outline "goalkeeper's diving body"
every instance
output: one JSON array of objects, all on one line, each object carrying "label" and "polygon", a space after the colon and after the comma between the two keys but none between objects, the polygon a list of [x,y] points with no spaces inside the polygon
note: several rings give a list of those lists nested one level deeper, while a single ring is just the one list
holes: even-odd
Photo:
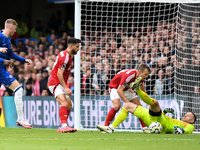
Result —
[{"label": "goalkeeper's diving body", "polygon": [[105,132],[110,133],[114,132],[114,129],[127,118],[129,112],[134,114],[136,116],[144,121],[147,126],[148,126],[153,122],[159,122],[163,126],[163,130],[162,133],[172,133],[176,134],[191,133],[194,131],[194,127],[192,124],[195,122],[196,118],[195,114],[191,112],[188,112],[182,119],[182,120],[173,119],[170,117],[166,116],[166,113],[174,113],[173,109],[169,108],[167,108],[163,111],[162,112],[158,102],[158,101],[150,97],[144,92],[140,89],[139,84],[142,79],[140,76],[139,78],[135,80],[133,88],[144,102],[149,105],[149,111],[147,108],[137,105],[133,103],[125,103],[121,111],[115,120],[112,124],[108,126],[105,126],[97,125],[98,130],[105,131]]}]

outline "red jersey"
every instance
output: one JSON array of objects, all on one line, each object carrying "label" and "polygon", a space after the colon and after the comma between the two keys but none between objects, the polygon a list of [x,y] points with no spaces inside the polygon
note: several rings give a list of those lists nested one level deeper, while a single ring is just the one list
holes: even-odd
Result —
[{"label": "red jersey", "polygon": [[135,81],[136,77],[137,71],[136,69],[127,69],[123,70],[119,72],[114,76],[109,85],[110,90],[111,89],[113,88],[117,89],[119,85],[123,86],[124,87],[124,91],[128,90],[129,88],[130,83]]},{"label": "red jersey", "polygon": [[68,79],[71,69],[71,57],[68,52],[67,50],[60,52],[57,57],[53,67],[52,71],[48,84],[50,86],[52,86],[60,84],[60,82],[57,75],[58,69],[60,69],[64,70],[63,76],[64,78],[65,83],[67,84]]}]

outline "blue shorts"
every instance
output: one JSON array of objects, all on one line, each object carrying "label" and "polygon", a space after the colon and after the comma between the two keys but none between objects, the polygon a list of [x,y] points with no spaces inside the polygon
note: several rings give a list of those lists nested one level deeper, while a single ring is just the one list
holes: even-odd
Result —
[{"label": "blue shorts", "polygon": [[5,85],[6,86],[12,85],[10,84],[15,80],[16,80],[10,73],[6,71],[2,65],[0,65],[0,83]]}]

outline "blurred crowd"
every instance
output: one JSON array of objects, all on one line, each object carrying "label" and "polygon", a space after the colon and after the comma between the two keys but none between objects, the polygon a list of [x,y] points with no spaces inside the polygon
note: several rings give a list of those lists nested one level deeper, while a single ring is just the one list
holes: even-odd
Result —
[{"label": "blurred crowd", "polygon": [[[137,68],[139,64],[146,63],[151,68],[151,72],[149,76],[145,81],[147,94],[156,94],[156,95],[180,93],[188,90],[194,93],[195,90],[198,95],[199,93],[199,84],[195,81],[199,81],[199,73],[200,47],[198,43],[200,39],[199,33],[200,29],[198,24],[200,20],[194,19],[193,21],[191,33],[191,48],[188,49],[188,45],[186,45],[188,38],[187,29],[185,26],[186,21],[184,17],[180,18],[176,18],[172,21],[161,21],[153,26],[149,24],[138,25],[133,24],[129,27],[125,27],[101,28],[97,26],[95,30],[86,25],[81,27],[81,82],[81,95],[91,95],[96,94],[105,95],[109,95],[109,88],[108,86],[111,80],[117,73],[123,69]],[[50,95],[47,85],[48,79],[51,74],[52,68],[58,54],[67,48],[67,39],[73,35],[74,28],[70,20],[64,20],[57,15],[53,14],[50,18],[47,29],[44,29],[40,20],[37,20],[35,26],[31,29],[28,37],[26,24],[20,19],[19,15],[17,19],[19,26],[17,33],[12,38],[12,50],[18,55],[25,58],[31,59],[33,63],[29,65],[16,61],[13,68],[8,68],[8,71],[17,79],[24,89],[24,96],[45,96]],[[74,93],[74,59],[72,56],[72,69],[68,81],[68,86]],[[5,97],[6,96],[14,94],[7,88],[1,86],[1,90],[3,89]],[[174,78],[175,72],[177,78]],[[67,24],[62,24],[64,22]],[[188,87],[188,82],[190,83]]]},{"label": "blurred crowd", "polygon": [[[82,95],[97,94],[109,95],[109,83],[116,73],[123,69],[137,68],[139,64],[146,63],[151,68],[151,72],[149,76],[145,81],[147,93],[156,95],[181,94],[185,95],[194,93],[199,94],[199,83],[197,82],[200,78],[199,74],[200,46],[199,44],[200,38],[199,34],[200,26],[196,24],[199,23],[199,19],[192,19],[192,29],[190,34],[188,34],[188,29],[186,26],[187,20],[184,17],[180,18],[176,18],[171,21],[162,21],[155,23],[154,21],[154,26],[147,24],[140,25],[136,24],[132,24],[132,26],[123,28],[123,27],[102,28],[97,26],[92,32],[91,27],[82,27],[81,37],[83,42],[81,50],[82,62],[81,61],[82,92],[81,90]],[[188,45],[188,39],[192,39],[190,47]]]},{"label": "blurred crowd", "polygon": [[[175,58],[175,49],[174,38],[175,40],[174,24],[165,21],[163,22],[159,22],[155,28],[150,25],[146,26],[137,27],[133,26],[129,28],[122,28],[118,27],[114,29],[105,29],[101,32],[97,31],[93,32],[87,29],[82,31],[82,38],[85,43],[81,50],[82,54],[82,72],[83,80],[85,80],[80,83],[84,83],[83,87],[91,90],[83,90],[82,93],[87,94],[95,93],[108,95],[108,85],[113,76],[117,73],[123,69],[128,69],[133,68],[137,69],[138,65],[142,63],[146,63],[152,70],[146,82],[146,90],[148,94],[172,94],[174,89],[172,80],[174,79],[173,68],[175,64],[173,62]],[[167,83],[168,79],[170,79],[171,83]],[[87,78],[91,80],[87,81]],[[168,74],[164,74],[168,72]]]}]

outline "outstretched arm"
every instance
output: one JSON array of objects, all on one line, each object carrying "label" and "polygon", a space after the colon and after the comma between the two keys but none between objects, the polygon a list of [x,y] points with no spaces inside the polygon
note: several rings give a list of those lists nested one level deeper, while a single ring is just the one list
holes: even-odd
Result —
[{"label": "outstretched arm", "polygon": [[16,60],[23,62],[27,61],[26,60],[26,59],[19,56],[14,53],[13,54],[12,48],[9,52],[9,57]]},{"label": "outstretched arm", "polygon": [[26,59],[17,55],[14,53],[13,52],[11,49],[10,54],[10,58],[20,61],[27,63],[28,63],[28,65],[32,63],[33,62],[29,59]]},{"label": "outstretched arm", "polygon": [[194,126],[191,124],[186,124],[188,125],[184,128],[179,127],[174,125],[174,129],[175,128],[173,132],[171,133],[178,134],[189,134],[193,132],[194,130]]}]

